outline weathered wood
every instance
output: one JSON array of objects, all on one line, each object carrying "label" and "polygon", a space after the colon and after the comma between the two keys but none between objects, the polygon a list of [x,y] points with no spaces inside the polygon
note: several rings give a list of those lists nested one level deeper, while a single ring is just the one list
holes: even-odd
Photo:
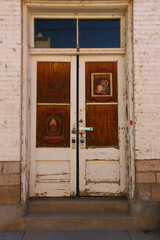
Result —
[{"label": "weathered wood", "polygon": [[[79,162],[80,168],[79,172],[80,190],[79,192],[80,196],[125,196],[126,192],[125,179],[125,133],[124,129],[125,123],[125,88],[123,60],[121,56],[88,56],[80,56],[80,96],[79,101],[80,105],[79,107],[80,111],[79,115],[80,137]],[[108,90],[106,84],[108,80],[106,74],[111,73],[113,77],[112,87],[113,93],[113,99],[107,99]],[[93,127],[93,131],[88,132],[83,130],[85,126],[88,127]],[[105,102],[100,99],[96,100],[98,91],[98,97],[103,98],[105,94]],[[95,86],[95,90],[91,92],[91,80],[92,82],[92,87]],[[94,79],[96,83],[94,86],[93,81],[93,72],[95,77]],[[85,139],[83,144],[80,139]],[[91,98],[94,94],[95,99]],[[102,77],[105,72],[104,78]],[[117,79],[117,72],[118,76],[118,82]]]},{"label": "weathered wood", "polygon": [[[76,136],[71,133],[71,128],[75,127],[76,121],[76,103],[74,100],[71,105],[67,99],[69,95],[70,95],[71,99],[75,99],[76,87],[76,58],[71,56],[35,56],[32,60],[31,66],[32,71],[31,80],[31,158],[30,187],[29,191],[30,197],[51,197],[74,196],[76,187],[76,150],[72,143],[71,138]],[[62,82],[64,76],[65,79],[64,69],[68,69],[67,80],[69,76],[68,90],[70,94],[65,96],[66,93],[61,94],[61,85],[59,85],[60,89],[55,94],[54,98],[57,97],[59,102],[55,103],[56,99],[54,99],[54,103],[44,103],[41,101],[37,103],[37,63],[41,63],[49,64],[48,77],[50,72],[55,77],[54,70],[58,77],[58,82]],[[63,118],[64,115],[64,142],[59,133],[59,126],[63,126],[59,122],[61,123]],[[60,71],[59,66],[62,66],[62,74]],[[45,129],[45,136],[44,133],[44,126],[49,127]],[[57,140],[60,136],[61,141],[57,142]],[[43,69],[43,73],[45,76],[45,69]],[[47,119],[46,123],[43,119]],[[47,141],[51,139],[51,143]],[[51,94],[50,89],[48,94]],[[42,92],[42,97],[45,97]],[[62,127],[60,132],[62,134]],[[70,72],[70,78],[69,75],[69,70]],[[59,114],[58,116],[54,114]]]}]

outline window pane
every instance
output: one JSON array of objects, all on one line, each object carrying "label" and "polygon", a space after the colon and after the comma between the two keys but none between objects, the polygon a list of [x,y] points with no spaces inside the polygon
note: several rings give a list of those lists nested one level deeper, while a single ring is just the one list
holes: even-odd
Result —
[{"label": "window pane", "polygon": [[35,19],[35,47],[38,48],[76,48],[76,20],[67,20],[59,19],[61,20],[55,19]]},{"label": "window pane", "polygon": [[79,42],[80,48],[119,48],[120,46],[120,21],[119,19],[95,20],[91,19],[91,20],[82,19],[84,20],[79,20]]}]

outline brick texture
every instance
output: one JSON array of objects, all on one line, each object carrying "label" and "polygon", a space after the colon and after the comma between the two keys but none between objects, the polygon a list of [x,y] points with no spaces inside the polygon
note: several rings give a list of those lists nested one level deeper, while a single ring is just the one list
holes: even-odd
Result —
[{"label": "brick texture", "polygon": [[0,131],[1,135],[0,142],[0,161],[20,161],[20,139],[21,103],[21,0],[0,0],[0,64],[0,121]]},{"label": "brick texture", "polygon": [[141,171],[145,172],[148,171],[146,172],[151,171],[160,171],[160,160],[148,160],[144,161],[138,161],[136,165],[136,167],[137,171]]},{"label": "brick texture", "polygon": [[137,176],[136,177],[137,183],[152,183],[156,182],[156,177],[154,172],[149,172],[147,173],[137,173]]},{"label": "brick texture", "polygon": [[15,173],[20,173],[20,162],[4,162],[3,172],[4,174]]},{"label": "brick texture", "polygon": [[157,179],[157,183],[160,183],[160,172],[156,174]]},{"label": "brick texture", "polygon": [[1,187],[3,185],[16,185],[20,184],[20,174],[8,174],[10,175],[7,174],[3,175],[5,174],[1,174],[0,177],[0,183]]},{"label": "brick texture", "polygon": [[[158,171],[160,171],[160,146],[159,148],[160,137],[160,66],[159,54],[160,48],[160,0],[133,0],[133,53],[134,95],[135,137],[135,156],[138,161],[136,166],[137,174],[137,193],[141,199],[146,200],[160,201],[160,177]],[[0,199],[4,194],[9,200],[14,193],[14,189],[18,189],[18,186],[12,186],[20,184],[20,169],[18,163],[20,160],[20,145],[21,113],[21,0],[0,0],[1,7],[0,10],[0,27],[1,31],[0,44],[0,109],[0,131],[1,135],[0,144],[0,161],[4,161],[0,165],[0,194]],[[19,192],[17,191],[15,199],[19,198]],[[12,163],[14,160],[15,164]]]},{"label": "brick texture", "polygon": [[158,183],[157,185],[153,185],[152,188],[152,200],[155,201],[160,201],[160,186]]},{"label": "brick texture", "polygon": [[160,60],[159,56],[160,48],[160,0],[133,0],[133,46],[134,56],[133,60],[134,72],[134,100],[135,128],[135,147],[136,151],[135,153],[136,159],[160,159],[160,149],[159,145],[160,139],[160,93]]},{"label": "brick texture", "polygon": [[1,162],[0,164],[0,174],[2,171],[2,166],[3,166]]},{"label": "brick texture", "polygon": [[20,128],[21,120],[21,0],[0,0],[0,68],[0,131],[1,135],[0,142],[0,204],[17,204],[20,200],[20,150],[21,144],[20,140],[21,138],[20,134],[21,132]]},{"label": "brick texture", "polygon": [[133,46],[134,56],[133,60],[134,74],[134,103],[135,125],[135,144],[136,170],[137,192],[137,197],[144,200],[160,201],[160,149],[159,145],[160,139],[160,93],[160,70],[159,66],[160,62],[159,54],[160,48],[160,0],[154,0],[148,1],[142,0],[133,0]]},{"label": "brick texture", "polygon": [[0,204],[18,204],[20,200],[20,187],[18,186],[0,186]]},{"label": "brick texture", "polygon": [[138,198],[140,198],[142,200],[147,201],[151,200],[151,195],[152,195],[151,191],[152,189],[150,184],[138,184],[137,186],[137,190]]},{"label": "brick texture", "polygon": [[160,192],[159,188],[160,190],[160,160],[138,160],[136,163],[136,168],[137,174],[136,172],[137,191],[137,197],[143,200],[149,200],[156,201],[160,201],[160,197],[159,196]]}]

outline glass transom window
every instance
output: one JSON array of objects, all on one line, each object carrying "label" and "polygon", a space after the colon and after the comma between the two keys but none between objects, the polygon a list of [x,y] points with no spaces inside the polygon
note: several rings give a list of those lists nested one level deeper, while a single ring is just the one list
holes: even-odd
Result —
[{"label": "glass transom window", "polygon": [[80,20],[74,19],[35,19],[35,48],[120,48],[120,19],[78,19]]}]

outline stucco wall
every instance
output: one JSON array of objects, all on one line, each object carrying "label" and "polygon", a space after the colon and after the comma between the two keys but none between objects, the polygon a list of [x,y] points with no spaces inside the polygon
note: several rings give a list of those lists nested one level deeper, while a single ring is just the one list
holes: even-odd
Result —
[{"label": "stucco wall", "polygon": [[160,200],[160,0],[133,0],[133,43],[134,65],[134,100],[135,122],[135,155],[137,162],[136,168],[137,172],[137,181],[138,185],[137,188],[139,192],[139,197],[144,200],[151,200],[156,201]]}]

